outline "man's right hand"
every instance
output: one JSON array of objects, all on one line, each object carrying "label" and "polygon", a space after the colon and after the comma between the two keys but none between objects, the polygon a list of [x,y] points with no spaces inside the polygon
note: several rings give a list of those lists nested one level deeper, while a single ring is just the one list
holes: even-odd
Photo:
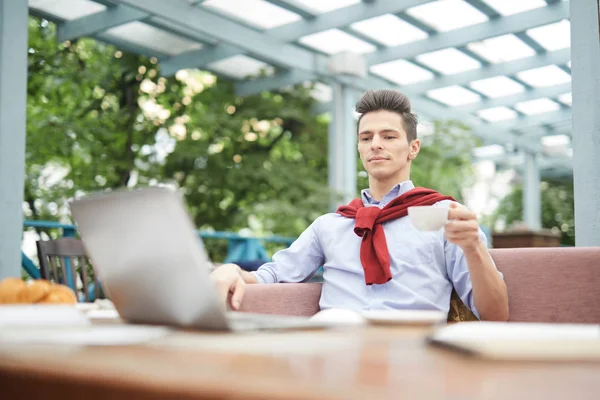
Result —
[{"label": "man's right hand", "polygon": [[231,293],[231,298],[230,303],[233,310],[238,310],[241,304],[244,295],[246,283],[257,283],[256,278],[251,274],[241,269],[238,265],[232,264],[223,264],[215,269],[211,274],[211,277],[216,285],[218,294],[222,302],[226,304]]}]

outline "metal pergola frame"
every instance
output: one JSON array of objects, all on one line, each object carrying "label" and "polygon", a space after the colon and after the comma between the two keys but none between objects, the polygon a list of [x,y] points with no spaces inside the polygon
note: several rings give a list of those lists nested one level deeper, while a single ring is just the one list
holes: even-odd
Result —
[{"label": "metal pergola frame", "polygon": [[[292,0],[264,0],[302,17],[297,21],[267,30],[261,30],[202,6],[202,0],[93,0],[106,7],[103,11],[72,20],[67,20],[35,5],[36,1],[0,0],[0,183],[0,205],[11,205],[7,210],[0,210],[0,216],[8,219],[8,228],[0,228],[0,277],[3,273],[4,252],[14,247],[19,217],[22,182],[13,178],[12,170],[22,171],[24,148],[24,105],[26,69],[27,12],[58,23],[58,40],[65,41],[87,36],[115,45],[121,49],[158,58],[162,75],[170,75],[184,68],[208,68],[211,63],[241,54],[247,55],[275,67],[276,74],[265,78],[235,81],[236,92],[243,96],[306,81],[322,81],[332,88],[333,100],[320,108],[331,112],[329,159],[329,186],[349,198],[353,196],[356,185],[356,137],[346,134],[354,129],[353,105],[361,91],[374,88],[397,88],[409,96],[417,114],[432,119],[457,119],[470,126],[483,143],[508,146],[524,154],[525,197],[526,201],[525,219],[533,229],[540,227],[540,209],[539,180],[544,173],[553,176],[570,175],[575,165],[576,204],[597,215],[592,223],[581,216],[581,208],[577,225],[594,225],[581,231],[597,236],[591,243],[600,242],[600,218],[597,206],[600,183],[584,176],[599,172],[593,161],[598,154],[600,122],[594,110],[600,109],[600,96],[594,66],[600,65],[597,42],[588,39],[598,36],[597,0],[546,0],[547,6],[504,17],[482,0],[463,0],[488,17],[488,21],[445,32],[439,32],[406,12],[409,8],[429,3],[435,0],[368,0],[320,14]],[[375,46],[377,50],[361,57],[368,67],[401,58],[433,72],[434,79],[401,86],[367,71],[363,77],[332,74],[330,68],[332,56],[300,44],[299,38],[330,29],[339,29]],[[546,98],[553,99],[570,90],[571,83],[535,89],[515,76],[521,71],[553,64],[571,74],[570,59],[573,59],[572,87],[574,110],[563,104],[559,110],[496,123],[487,123],[474,114],[481,109],[513,105],[518,102]],[[466,87],[471,81],[505,75],[526,87],[523,93],[489,99],[481,93],[482,101],[462,106],[450,107],[426,96],[426,91],[452,85]],[[108,29],[137,21],[201,44],[202,49],[169,55],[111,34]],[[387,47],[351,28],[350,24],[386,14],[392,14],[426,32],[428,38],[397,46]],[[514,34],[536,52],[534,56],[494,64],[468,49],[467,44],[506,34]],[[445,76],[415,60],[419,54],[453,48],[480,62],[482,68]],[[572,49],[548,51],[527,35],[525,30],[571,18]],[[547,154],[539,141],[543,135],[566,134],[572,136],[575,158]],[[584,132],[563,128],[571,123],[574,128],[582,127]],[[10,237],[6,245],[1,240]]]}]

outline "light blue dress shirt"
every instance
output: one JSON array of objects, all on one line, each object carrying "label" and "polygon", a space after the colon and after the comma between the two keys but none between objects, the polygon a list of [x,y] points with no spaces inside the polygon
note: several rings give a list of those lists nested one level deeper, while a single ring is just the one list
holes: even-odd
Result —
[{"label": "light blue dress shirt", "polygon": [[[356,310],[387,309],[412,309],[449,311],[450,299],[453,286],[464,303],[479,317],[472,295],[472,282],[462,250],[445,239],[442,229],[432,232],[418,231],[412,224],[408,216],[382,223],[390,253],[392,279],[384,284],[366,285],[363,268],[360,261],[360,250],[361,238],[353,232],[355,220],[335,213],[328,213],[316,219],[297,239],[290,247],[274,254],[273,261],[263,265],[254,273],[259,283],[305,282],[322,266],[324,267],[322,292],[320,300],[320,309],[335,308],[344,308]],[[379,202],[371,197],[369,190],[362,190],[361,195],[364,205],[382,208],[396,197],[414,188],[412,181],[405,181],[396,185]],[[448,207],[449,201],[445,200],[433,205]],[[482,241],[488,242],[481,228],[479,232]]]}]

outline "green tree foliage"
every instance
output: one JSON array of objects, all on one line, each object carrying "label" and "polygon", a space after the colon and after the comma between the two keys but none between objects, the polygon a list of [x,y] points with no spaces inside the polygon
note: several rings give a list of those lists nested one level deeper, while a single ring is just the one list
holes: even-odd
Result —
[{"label": "green tree foliage", "polygon": [[235,96],[232,84],[203,71],[183,71],[174,78],[161,77],[155,60],[122,52],[111,46],[89,39],[81,39],[72,43],[55,43],[55,25],[32,17],[29,28],[29,57],[26,201],[28,205],[27,217],[38,219],[56,219],[69,212],[63,207],[64,200],[78,193],[171,181],[181,186],[198,226],[235,231],[250,225],[256,233],[275,232],[286,235],[296,235],[327,208],[327,120],[310,113],[314,103],[310,87],[299,86],[290,90],[242,98]]},{"label": "green tree foliage", "polygon": [[[124,186],[129,182],[136,162],[148,161],[151,156],[142,154],[141,150],[144,145],[154,143],[156,127],[152,120],[143,117],[138,101],[140,85],[145,75],[156,76],[157,72],[151,60],[123,53],[103,44],[88,39],[58,44],[55,40],[55,26],[47,21],[29,18],[29,68],[27,114],[28,119],[27,134],[25,199],[29,206],[29,211],[34,218],[51,218],[60,214],[60,200],[73,195],[76,190],[87,191]],[[170,92],[164,95],[163,102],[173,101],[174,93]]]},{"label": "green tree foliage", "polygon": [[[561,244],[568,245],[575,245],[574,216],[574,198],[573,185],[572,181],[554,180],[552,181],[545,181],[541,183],[542,227],[549,229],[557,233],[561,232]],[[515,187],[511,193],[502,199],[495,213],[490,219],[491,226],[495,226],[498,221],[503,221],[509,228],[512,224],[521,222],[523,214],[523,189],[521,185]]]}]

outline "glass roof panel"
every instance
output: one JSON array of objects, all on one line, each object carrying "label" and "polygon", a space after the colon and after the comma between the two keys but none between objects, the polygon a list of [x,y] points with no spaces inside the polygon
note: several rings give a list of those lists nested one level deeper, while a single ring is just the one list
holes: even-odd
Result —
[{"label": "glass roof panel", "polygon": [[539,99],[531,100],[522,102],[515,104],[515,108],[519,111],[527,115],[531,115],[554,111],[558,111],[561,107],[558,103],[547,98],[541,98]]},{"label": "glass roof panel", "polygon": [[483,109],[477,111],[477,115],[481,118],[489,122],[494,122],[506,120],[513,119],[517,118],[518,116],[517,112],[507,107],[492,107],[494,108]]},{"label": "glass roof panel", "polygon": [[492,63],[500,63],[520,59],[525,57],[532,56],[536,54],[535,50],[526,44],[521,40],[512,34],[508,34],[488,39],[482,41],[469,43],[467,48]]},{"label": "glass roof panel", "polygon": [[504,16],[515,14],[538,8],[547,6],[546,0],[482,0],[494,9],[500,14]]},{"label": "glass roof panel", "polygon": [[323,13],[335,10],[341,8],[362,2],[360,0],[304,0],[294,0],[293,2],[306,7],[311,10],[313,10],[318,13]]},{"label": "glass roof panel", "polygon": [[534,87],[547,87],[570,82],[571,80],[571,75],[553,64],[548,66],[522,71],[516,74],[519,79]]},{"label": "glass roof panel", "polygon": [[203,7],[215,10],[219,13],[227,15],[244,22],[250,25],[264,29],[269,29],[299,20],[303,17],[295,13],[289,11],[263,0],[207,0],[202,3]]},{"label": "glass roof panel", "polygon": [[79,18],[105,10],[105,6],[92,1],[82,0],[29,0],[29,6],[47,12],[60,18],[70,20]]},{"label": "glass roof panel", "polygon": [[401,85],[406,85],[414,83],[433,79],[436,76],[431,72],[405,60],[397,60],[389,62],[370,66],[370,71],[375,74]]},{"label": "glass roof panel", "polygon": [[570,43],[571,39],[570,34],[570,22],[567,20],[563,20],[557,23],[542,26],[527,30],[525,33],[546,49],[552,51],[570,47]]},{"label": "glass roof panel", "polygon": [[181,37],[138,21],[136,21],[109,29],[106,32],[122,39],[128,42],[149,48],[154,49],[158,52],[170,55],[176,55],[188,51],[202,49],[202,44],[188,40]]},{"label": "glass roof panel", "polygon": [[351,24],[351,28],[387,46],[396,46],[424,39],[428,37],[427,33],[403,20],[394,15],[387,14],[372,18]]},{"label": "glass roof panel", "polygon": [[496,77],[474,81],[469,84],[469,87],[491,98],[496,98],[513,94],[525,92],[525,87],[516,81],[505,76],[498,76]]},{"label": "glass roof panel", "polygon": [[271,75],[274,71],[273,67],[263,62],[244,55],[237,55],[232,57],[214,62],[215,63],[207,64],[210,69],[222,74],[238,79],[242,79],[253,76],[257,76],[264,70],[267,75]]},{"label": "glass roof panel", "polygon": [[476,69],[481,67],[481,63],[473,58],[454,48],[449,48],[419,55],[415,59],[435,70],[448,75]]},{"label": "glass roof panel", "polygon": [[328,54],[334,54],[346,51],[350,51],[360,53],[367,53],[375,51],[376,47],[351,35],[336,29],[331,29],[300,38],[299,42],[307,46]]},{"label": "glass roof panel", "polygon": [[558,98],[559,101],[567,105],[572,106],[572,93],[567,93],[560,95]]},{"label": "glass roof panel", "polygon": [[486,158],[490,157],[501,156],[505,154],[505,149],[502,145],[495,144],[494,145],[484,146],[473,149],[473,153],[476,157],[481,158]]},{"label": "glass roof panel", "polygon": [[489,19],[486,15],[462,0],[439,0],[434,2],[428,3],[411,8],[406,11],[408,14],[418,19],[437,30],[443,32],[452,30],[484,22]]},{"label": "glass roof panel", "polygon": [[543,146],[548,147],[560,147],[564,146],[569,145],[571,141],[568,135],[560,134],[558,135],[550,135],[542,137],[540,140]]},{"label": "glass roof panel", "polygon": [[481,100],[481,96],[469,90],[457,85],[431,90],[427,92],[427,96],[433,99],[450,106],[458,106],[473,103]]}]

